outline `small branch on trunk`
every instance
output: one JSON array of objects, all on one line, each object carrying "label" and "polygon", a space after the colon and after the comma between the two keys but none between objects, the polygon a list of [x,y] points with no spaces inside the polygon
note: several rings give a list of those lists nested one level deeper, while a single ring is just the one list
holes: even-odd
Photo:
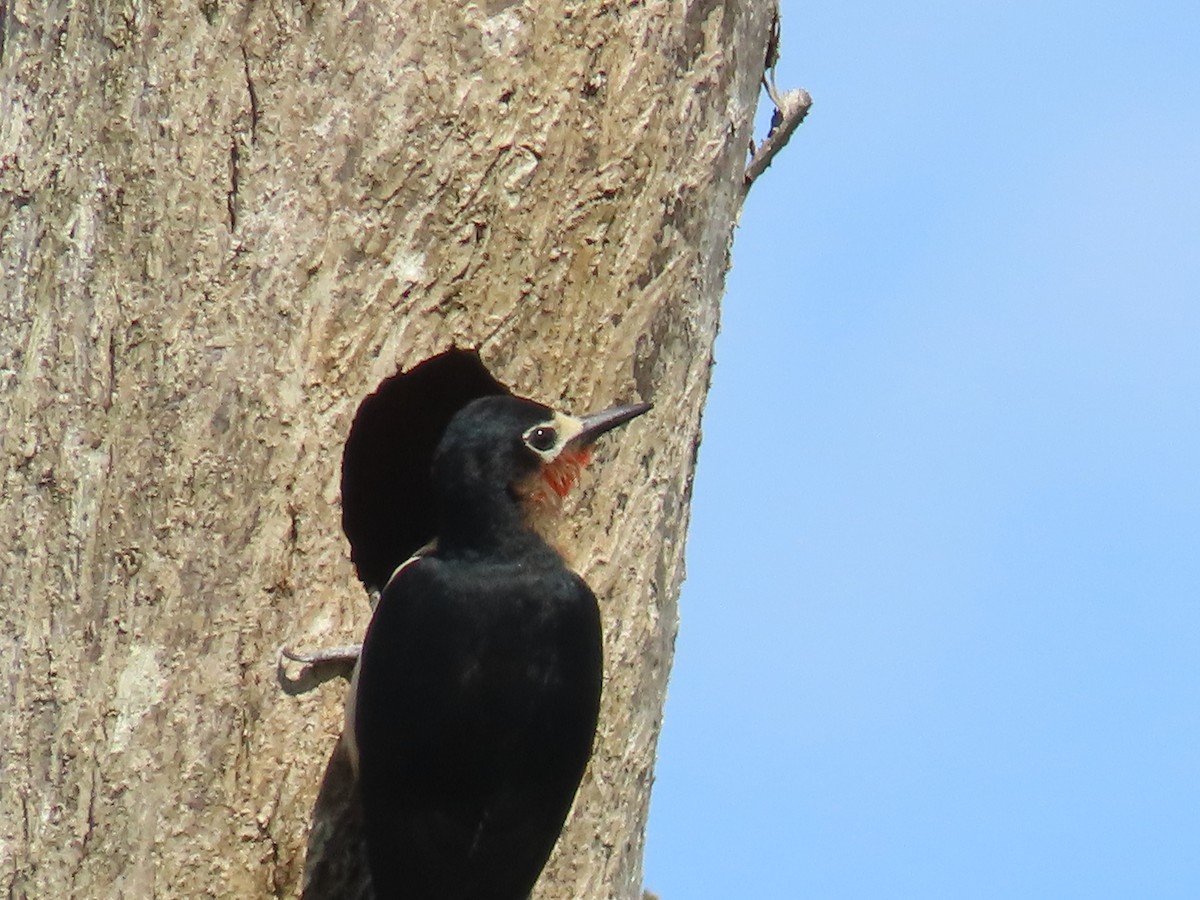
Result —
[{"label": "small branch on trunk", "polygon": [[[277,662],[277,678],[284,692],[292,696],[308,692],[326,682],[338,677],[349,679],[361,651],[361,645],[350,645],[321,650],[310,653],[299,653],[286,647],[281,648]],[[291,678],[287,671],[287,661],[300,663],[304,666],[296,678]]]},{"label": "small branch on trunk", "polygon": [[745,172],[745,191],[749,189],[754,182],[769,166],[775,157],[786,145],[795,131],[804,120],[812,104],[811,94],[801,88],[780,93],[772,82],[764,78],[763,83],[775,107],[770,129],[766,137],[758,147],[752,150],[750,160]]}]

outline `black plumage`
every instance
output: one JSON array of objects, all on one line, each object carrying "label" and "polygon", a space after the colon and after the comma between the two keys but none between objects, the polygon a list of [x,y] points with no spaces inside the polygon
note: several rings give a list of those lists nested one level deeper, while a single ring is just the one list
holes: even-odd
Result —
[{"label": "black plumage", "polygon": [[437,549],[400,567],[385,588],[365,638],[351,707],[369,867],[378,900],[525,900],[555,844],[590,755],[598,714],[602,675],[602,637],[598,605],[592,591],[528,522],[528,505],[565,492],[597,436],[649,409],[644,403],[577,419],[510,395],[473,400],[452,418],[435,455],[432,484],[438,511]]}]

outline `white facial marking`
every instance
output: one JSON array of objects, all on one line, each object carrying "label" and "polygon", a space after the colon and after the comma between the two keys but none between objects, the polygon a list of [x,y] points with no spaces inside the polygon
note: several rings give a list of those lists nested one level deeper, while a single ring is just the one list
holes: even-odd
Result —
[{"label": "white facial marking", "polygon": [[556,412],[551,420],[534,426],[527,430],[523,436],[524,443],[546,463],[553,462],[571,440],[582,432],[583,424],[578,418]]}]

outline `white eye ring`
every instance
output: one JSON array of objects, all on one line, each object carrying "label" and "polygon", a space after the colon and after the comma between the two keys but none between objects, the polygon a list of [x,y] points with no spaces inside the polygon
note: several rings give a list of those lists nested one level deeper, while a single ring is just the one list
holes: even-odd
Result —
[{"label": "white eye ring", "polygon": [[539,453],[547,452],[556,445],[558,438],[557,430],[551,425],[540,425],[529,430],[525,436],[525,443]]}]

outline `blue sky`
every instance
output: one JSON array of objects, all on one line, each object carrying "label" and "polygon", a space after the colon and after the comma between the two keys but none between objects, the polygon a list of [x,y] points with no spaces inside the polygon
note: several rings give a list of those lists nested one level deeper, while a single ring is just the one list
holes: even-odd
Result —
[{"label": "blue sky", "polygon": [[667,900],[754,898],[1200,898],[1200,3],[785,3],[780,87],[806,86],[816,101],[809,119],[751,194],[736,241],[696,484],[681,625],[651,817],[645,883]]}]

